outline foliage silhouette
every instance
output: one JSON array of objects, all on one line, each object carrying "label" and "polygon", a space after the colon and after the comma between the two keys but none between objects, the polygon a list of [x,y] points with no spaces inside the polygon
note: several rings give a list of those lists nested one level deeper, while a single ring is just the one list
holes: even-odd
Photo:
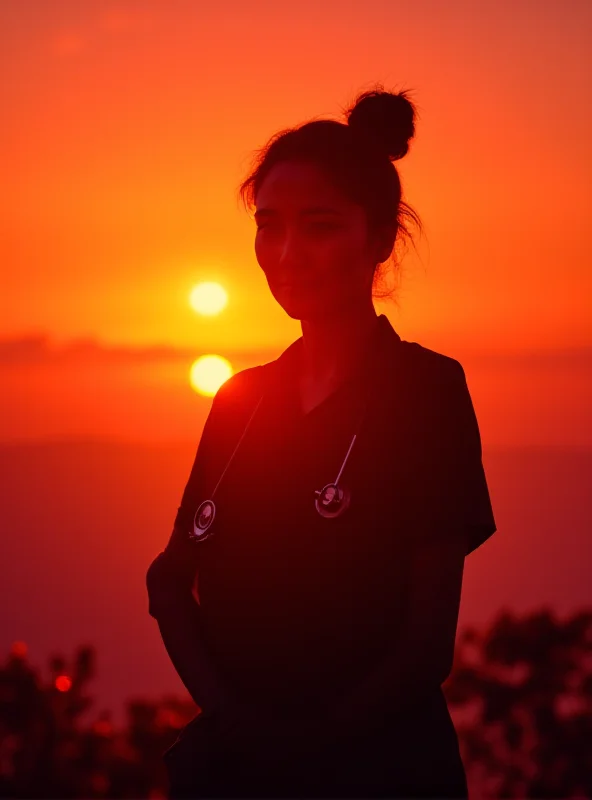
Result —
[{"label": "foliage silhouette", "polygon": [[[548,607],[520,617],[504,609],[484,631],[468,627],[458,633],[454,667],[443,688],[458,734],[472,797],[592,798],[592,610],[583,609],[561,622]],[[167,798],[168,782],[162,754],[173,742],[182,728],[201,711],[190,698],[166,696],[157,701],[133,698],[126,703],[126,724],[116,730],[107,711],[97,712],[89,722],[82,719],[91,712],[95,701],[88,688],[96,674],[96,652],[92,646],[79,647],[70,665],[60,654],[49,658],[49,678],[45,678],[28,662],[26,644],[16,641],[0,671],[0,798]]]},{"label": "foliage silhouette", "polygon": [[546,607],[520,618],[506,610],[502,611],[487,629],[479,632],[472,628],[463,629],[457,640],[454,667],[443,688],[455,722],[470,788],[478,788],[481,797],[592,798],[592,611],[584,608],[563,621],[559,621],[551,609]]}]

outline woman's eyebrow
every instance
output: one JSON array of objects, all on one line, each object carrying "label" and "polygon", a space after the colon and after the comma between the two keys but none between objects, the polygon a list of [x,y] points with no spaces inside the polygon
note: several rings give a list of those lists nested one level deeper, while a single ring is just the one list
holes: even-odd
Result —
[{"label": "woman's eyebrow", "polygon": [[[341,216],[341,212],[335,208],[322,206],[314,206],[302,209],[300,213],[304,216],[309,216],[319,214],[330,214],[338,216]],[[277,213],[274,209],[262,208],[256,211],[254,215],[256,220],[263,216],[271,216]]]}]

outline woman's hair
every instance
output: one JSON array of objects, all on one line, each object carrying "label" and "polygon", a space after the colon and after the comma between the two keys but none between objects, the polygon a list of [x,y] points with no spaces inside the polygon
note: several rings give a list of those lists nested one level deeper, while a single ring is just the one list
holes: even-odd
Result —
[{"label": "woman's hair", "polygon": [[[386,92],[379,83],[374,89],[360,93],[350,108],[342,109],[347,123],[326,119],[314,119],[297,127],[278,131],[256,155],[249,174],[239,186],[238,193],[248,211],[255,209],[257,192],[272,167],[281,161],[301,161],[312,162],[320,166],[339,189],[351,200],[365,208],[370,233],[391,230],[395,244],[393,253],[398,242],[411,238],[407,222],[412,222],[423,232],[421,220],[413,208],[402,200],[402,190],[398,171],[392,162],[405,156],[415,132],[416,109],[404,91],[394,93]],[[382,280],[385,271],[377,269],[374,276],[373,297],[393,299],[394,289],[385,291],[376,290],[377,278]],[[394,257],[395,278],[400,270],[400,259]]]}]

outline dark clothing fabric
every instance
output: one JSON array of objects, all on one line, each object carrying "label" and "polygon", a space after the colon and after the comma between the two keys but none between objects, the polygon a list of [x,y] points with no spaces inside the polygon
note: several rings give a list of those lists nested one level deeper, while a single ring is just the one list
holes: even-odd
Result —
[{"label": "dark clothing fabric", "polygon": [[[200,611],[206,643],[222,673],[240,694],[287,716],[302,714],[302,708],[321,709],[361,679],[397,642],[397,628],[404,618],[411,553],[428,537],[468,535],[468,555],[497,530],[482,464],[480,435],[463,368],[458,361],[400,338],[383,314],[356,374],[307,414],[300,409],[296,379],[304,342],[301,336],[277,360],[237,373],[216,394],[178,510],[168,552],[181,565],[197,565]],[[430,764],[455,792],[464,779],[456,735],[439,685],[426,694],[425,710],[414,706],[413,717],[401,715],[357,747],[355,756],[338,753],[368,786],[371,774],[381,775],[388,797],[397,774],[411,797],[414,780],[425,783]],[[326,520],[315,510],[315,492],[336,479],[354,434],[356,438],[339,482],[351,491],[350,505],[342,515]],[[217,510],[210,537],[200,542],[189,541],[196,509],[203,500],[213,498]],[[433,795],[457,797],[439,784]],[[424,766],[413,771],[413,752]],[[358,780],[350,773],[350,786]]]},{"label": "dark clothing fabric", "polygon": [[242,760],[234,760],[215,746],[215,722],[208,714],[197,717],[183,731],[180,738],[164,755],[170,778],[169,796],[175,800],[179,798],[411,798],[468,798],[468,789],[455,731],[442,692],[427,694],[412,715],[385,719],[371,731],[362,733],[337,746],[330,746],[313,758],[306,758],[296,750],[292,754],[274,750],[273,745],[266,754],[267,759],[254,765]]}]

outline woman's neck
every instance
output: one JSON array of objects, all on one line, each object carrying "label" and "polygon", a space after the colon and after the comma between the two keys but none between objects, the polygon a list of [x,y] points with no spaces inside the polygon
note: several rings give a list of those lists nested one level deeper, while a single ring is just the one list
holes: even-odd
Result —
[{"label": "woman's neck", "polygon": [[357,367],[363,354],[376,330],[379,319],[372,303],[361,308],[353,310],[342,316],[335,318],[325,318],[318,320],[302,320],[303,341],[301,370],[301,379],[303,383],[332,386],[337,385],[347,378]]}]

